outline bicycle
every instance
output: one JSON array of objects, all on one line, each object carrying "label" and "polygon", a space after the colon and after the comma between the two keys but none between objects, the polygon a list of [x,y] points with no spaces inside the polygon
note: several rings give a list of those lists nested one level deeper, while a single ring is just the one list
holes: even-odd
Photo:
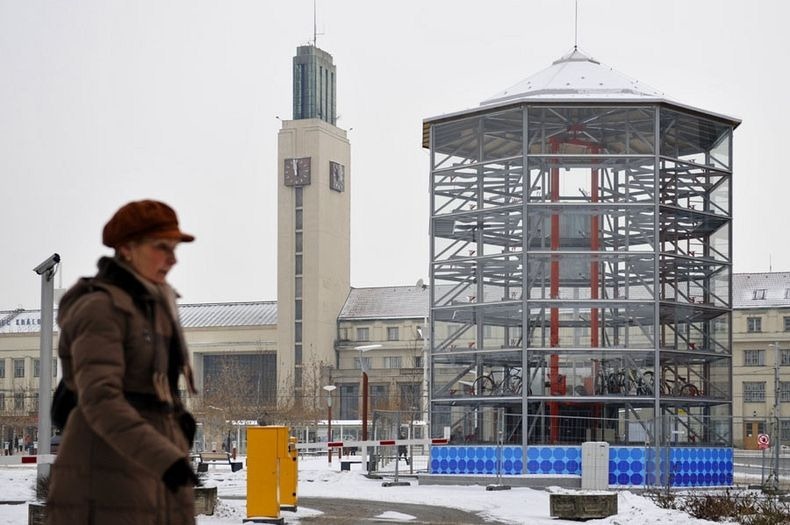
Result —
[{"label": "bicycle", "polygon": [[[697,386],[692,383],[687,381],[685,377],[680,376],[671,368],[665,367],[662,371],[661,394],[672,397],[696,397],[701,395],[700,391]],[[674,380],[667,377],[667,372],[670,372],[674,374]]]},{"label": "bicycle", "polygon": [[520,372],[514,372],[516,368],[504,367],[504,375],[501,381],[496,380],[493,372],[479,376],[472,384],[471,390],[474,395],[486,396],[497,395],[521,395],[522,391],[522,380]]}]

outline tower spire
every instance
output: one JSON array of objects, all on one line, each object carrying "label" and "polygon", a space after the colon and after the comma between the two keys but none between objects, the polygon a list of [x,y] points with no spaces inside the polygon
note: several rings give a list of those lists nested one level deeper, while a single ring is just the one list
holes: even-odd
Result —
[{"label": "tower spire", "polygon": [[574,39],[574,50],[577,50],[578,46],[578,0],[575,0],[575,18]]}]

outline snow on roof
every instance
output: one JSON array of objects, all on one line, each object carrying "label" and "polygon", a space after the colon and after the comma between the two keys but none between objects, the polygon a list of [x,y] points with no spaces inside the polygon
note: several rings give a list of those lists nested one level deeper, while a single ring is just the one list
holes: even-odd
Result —
[{"label": "snow on roof", "polygon": [[[274,300],[267,302],[246,302],[191,304],[181,304],[178,308],[183,328],[204,328],[254,326],[277,326],[277,304]],[[30,310],[18,309],[10,311],[0,311],[0,334],[38,333],[40,329],[40,310]],[[56,321],[53,329],[58,330]]]},{"label": "snow on roof", "polygon": [[369,319],[422,318],[428,316],[429,286],[391,286],[388,287],[352,288],[346,301],[338,317],[339,320]]},{"label": "snow on roof", "polygon": [[516,100],[540,98],[588,98],[603,99],[614,98],[619,100],[648,99],[652,101],[665,99],[663,93],[649,86],[618,72],[586,55],[576,48],[569,53],[554,62],[547,68],[531,76],[509,88],[483,101],[481,105],[497,104]]},{"label": "snow on roof", "polygon": [[574,48],[570,52],[553,62],[549,67],[482,101],[479,107],[427,118],[424,123],[461,116],[467,114],[520,102],[581,102],[664,103],[725,120],[736,126],[740,124],[740,120],[729,116],[694,107],[668,97],[660,91],[638,80],[621,73]]},{"label": "snow on roof", "polygon": [[185,304],[179,305],[179,313],[182,325],[185,328],[231,327],[236,326],[265,326],[269,325],[276,326],[277,322],[277,301],[268,301],[266,302],[244,302],[197,304]]},{"label": "snow on roof", "polygon": [[734,273],[732,286],[733,294],[733,309],[771,308],[780,307],[790,307],[790,272],[766,272],[762,273]]}]

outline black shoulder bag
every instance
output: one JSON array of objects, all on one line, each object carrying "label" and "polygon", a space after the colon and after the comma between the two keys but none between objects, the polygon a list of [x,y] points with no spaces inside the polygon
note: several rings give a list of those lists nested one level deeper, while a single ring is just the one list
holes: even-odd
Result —
[{"label": "black shoulder bag", "polygon": [[51,408],[51,420],[54,427],[62,432],[65,427],[68,417],[71,412],[77,405],[77,397],[75,393],[67,387],[63,379],[61,379],[54,393]]}]

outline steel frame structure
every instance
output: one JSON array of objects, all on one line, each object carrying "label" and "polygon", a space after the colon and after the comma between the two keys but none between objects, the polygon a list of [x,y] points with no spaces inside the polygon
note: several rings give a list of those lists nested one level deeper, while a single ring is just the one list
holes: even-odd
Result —
[{"label": "steel frame structure", "polygon": [[[540,101],[471,111],[426,121],[431,158],[431,342],[428,358],[432,433],[438,437],[446,426],[470,443],[494,442],[497,409],[504,408],[508,417],[506,441],[523,445],[575,443],[598,438],[626,444],[731,445],[731,232],[732,120],[663,102],[546,102]],[[562,422],[570,419],[584,422],[568,431]]]}]

